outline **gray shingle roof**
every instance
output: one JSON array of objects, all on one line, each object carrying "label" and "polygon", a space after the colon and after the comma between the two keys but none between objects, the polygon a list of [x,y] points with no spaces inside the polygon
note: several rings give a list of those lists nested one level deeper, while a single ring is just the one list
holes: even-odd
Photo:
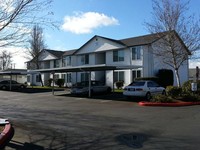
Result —
[{"label": "gray shingle roof", "polygon": [[64,51],[60,51],[54,50],[44,49],[44,50],[57,57],[57,58],[61,58],[62,56],[65,52]]},{"label": "gray shingle roof", "polygon": [[64,52],[63,56],[69,56],[74,54],[77,50],[78,49],[73,49],[75,50],[68,50]]},{"label": "gray shingle roof", "polygon": [[151,34],[142,36],[129,38],[120,40],[118,40],[127,46],[129,47],[130,46],[145,45],[150,44],[161,38],[167,34],[168,33],[170,32],[163,32],[161,33]]}]

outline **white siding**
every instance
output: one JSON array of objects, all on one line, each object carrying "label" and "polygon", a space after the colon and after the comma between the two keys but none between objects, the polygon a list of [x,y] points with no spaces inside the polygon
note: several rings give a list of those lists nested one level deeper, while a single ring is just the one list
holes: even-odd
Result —
[{"label": "white siding", "polygon": [[95,37],[90,41],[75,54],[82,54],[89,53],[100,52],[109,50],[116,49],[124,47],[124,46],[119,44],[115,42],[110,41],[100,37]]}]

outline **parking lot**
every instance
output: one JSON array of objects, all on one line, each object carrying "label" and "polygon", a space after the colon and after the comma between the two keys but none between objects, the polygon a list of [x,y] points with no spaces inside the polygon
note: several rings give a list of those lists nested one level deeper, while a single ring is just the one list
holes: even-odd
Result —
[{"label": "parking lot", "polygon": [[111,150],[137,149],[148,150],[164,150],[168,149],[173,150],[195,150],[200,148],[200,132],[199,128],[200,120],[200,106],[178,107],[144,107],[138,106],[137,102],[126,101],[119,95],[108,95],[104,96],[100,95],[92,98],[73,97],[62,91],[56,92],[56,96],[52,96],[52,92],[29,93],[2,91],[0,91],[0,118],[8,118],[12,123],[15,129],[15,134],[11,142],[5,149],[8,150],[72,150],[80,149],[87,150]]}]

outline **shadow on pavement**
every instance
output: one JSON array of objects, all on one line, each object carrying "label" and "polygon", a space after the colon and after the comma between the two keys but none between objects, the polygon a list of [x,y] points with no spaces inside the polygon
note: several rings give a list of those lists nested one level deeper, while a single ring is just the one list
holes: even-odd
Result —
[{"label": "shadow on pavement", "polygon": [[[126,98],[125,95],[124,97],[122,93],[112,93],[108,94],[97,94],[93,95],[90,99],[105,100],[121,101],[134,102],[146,101],[145,100],[144,98],[136,97]],[[62,94],[60,95],[56,95],[59,96],[65,96],[69,97],[84,98],[88,98],[88,96],[86,95],[76,95],[66,94]]]},{"label": "shadow on pavement", "polygon": [[[26,88],[24,89],[18,89],[12,90],[9,92],[13,92],[28,93],[30,94],[35,93],[39,93],[48,92],[52,92],[52,89],[42,88]],[[64,89],[54,89],[54,91],[64,91]]]},{"label": "shadow on pavement", "polygon": [[44,147],[37,145],[36,145],[32,143],[26,143],[28,142],[22,143],[17,141],[11,140],[13,141],[9,141],[11,142],[6,146],[12,148],[16,150],[44,150]]}]

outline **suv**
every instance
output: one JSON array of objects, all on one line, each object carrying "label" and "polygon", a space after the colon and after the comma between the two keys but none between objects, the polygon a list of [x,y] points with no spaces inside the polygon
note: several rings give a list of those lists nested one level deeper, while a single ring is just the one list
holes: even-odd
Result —
[{"label": "suv", "polygon": [[[89,81],[81,81],[83,82],[79,82],[75,84],[76,85],[72,87],[71,90],[71,94],[76,94],[85,95],[89,93]],[[98,93],[109,93],[111,92],[111,88],[110,87],[105,85],[101,82],[97,81],[91,81],[91,94]]]},{"label": "suv", "polygon": [[10,85],[11,87],[11,89],[22,89],[26,88],[28,86],[26,84],[18,83],[17,81],[11,80],[1,80],[0,83],[0,89],[5,90],[6,90],[10,89]]}]

